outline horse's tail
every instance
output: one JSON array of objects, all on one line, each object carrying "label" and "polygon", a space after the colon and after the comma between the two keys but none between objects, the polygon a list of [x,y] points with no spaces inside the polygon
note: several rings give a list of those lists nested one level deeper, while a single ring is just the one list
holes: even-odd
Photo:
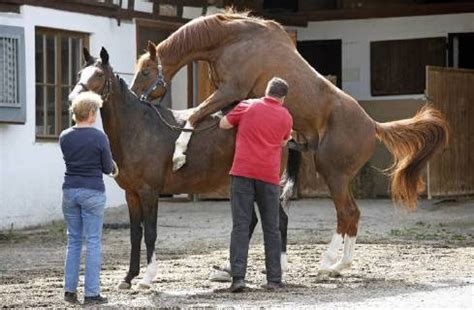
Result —
[{"label": "horse's tail", "polygon": [[412,210],[416,209],[416,203],[418,196],[424,189],[424,183],[421,177],[421,172],[427,163],[435,154],[446,146],[448,142],[448,125],[441,112],[430,105],[425,105],[414,117],[407,119],[384,123],[376,123],[376,137],[383,142],[394,157],[394,161],[392,166],[386,170],[391,178],[391,185],[392,197],[394,201]]},{"label": "horse's tail", "polygon": [[288,154],[287,167],[284,174],[283,178],[284,186],[280,197],[281,205],[284,211],[288,214],[289,202],[293,195],[296,189],[298,173],[301,162],[301,154],[300,150],[293,148],[290,141],[288,149],[289,153]]}]

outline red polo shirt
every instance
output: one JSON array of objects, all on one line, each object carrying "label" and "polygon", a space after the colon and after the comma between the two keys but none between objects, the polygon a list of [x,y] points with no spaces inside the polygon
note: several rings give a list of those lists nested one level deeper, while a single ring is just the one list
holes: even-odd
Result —
[{"label": "red polo shirt", "polygon": [[280,170],[282,146],[282,142],[290,137],[292,125],[292,118],[288,110],[281,105],[278,101],[270,97],[264,97],[259,99],[247,100],[240,103],[226,116],[229,122],[233,125],[237,127],[236,145],[234,159],[230,174],[236,176],[251,178],[274,184],[279,184],[280,180],[279,176]]}]

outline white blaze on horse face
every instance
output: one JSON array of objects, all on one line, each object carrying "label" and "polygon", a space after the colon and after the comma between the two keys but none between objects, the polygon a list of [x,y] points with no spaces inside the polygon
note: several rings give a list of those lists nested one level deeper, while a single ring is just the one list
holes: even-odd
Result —
[{"label": "white blaze on horse face", "polygon": [[352,263],[353,258],[353,254],[355,247],[356,240],[356,236],[350,237],[347,234],[344,238],[344,246],[343,255],[341,259],[335,264],[330,267],[329,269],[338,273],[343,270],[346,269],[350,268]]},{"label": "white blaze on horse face", "polygon": [[[192,134],[191,132],[181,132],[175,144],[175,150],[173,156],[173,171],[176,171],[180,169],[186,162],[186,156],[184,153],[186,152],[188,145],[190,139]],[[187,121],[184,128],[187,129],[193,129],[193,128],[189,121]]]},{"label": "white blaze on horse face", "polygon": [[81,72],[80,78],[74,88],[71,92],[68,97],[69,100],[72,101],[82,92],[87,91],[82,85],[88,85],[89,81],[96,72],[98,68],[91,66],[84,68]]},{"label": "white blaze on horse face", "polygon": [[145,274],[141,283],[144,286],[150,286],[157,273],[157,265],[155,252],[152,256],[151,260],[146,269]]},{"label": "white blaze on horse face", "polygon": [[342,246],[343,239],[341,234],[334,234],[328,248],[322,255],[321,263],[320,266],[321,270],[327,270],[336,262],[339,248]]}]

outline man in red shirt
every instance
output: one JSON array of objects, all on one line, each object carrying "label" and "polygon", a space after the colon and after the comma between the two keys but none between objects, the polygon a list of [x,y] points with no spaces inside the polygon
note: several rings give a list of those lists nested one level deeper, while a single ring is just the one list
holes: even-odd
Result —
[{"label": "man in red shirt", "polygon": [[290,137],[292,125],[292,119],[287,109],[283,107],[284,100],[288,92],[288,85],[284,80],[275,77],[268,82],[264,98],[247,100],[240,103],[227,115],[220,120],[220,128],[227,129],[237,127],[236,145],[233,164],[230,172],[231,178],[231,202],[233,225],[231,237],[230,256],[232,275],[232,284],[230,288],[231,292],[241,292],[245,287],[244,279],[246,272],[249,243],[249,229],[255,200],[260,212],[264,237],[267,278],[266,289],[275,289],[282,287],[280,258],[281,252],[281,238],[279,228],[279,178],[282,148],[286,144]]}]

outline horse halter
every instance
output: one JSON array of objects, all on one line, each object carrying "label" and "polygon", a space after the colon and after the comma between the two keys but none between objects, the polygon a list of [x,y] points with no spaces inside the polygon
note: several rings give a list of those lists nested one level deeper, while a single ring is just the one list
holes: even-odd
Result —
[{"label": "horse halter", "polygon": [[158,86],[161,86],[165,88],[165,92],[161,97],[159,101],[159,103],[161,103],[165,96],[168,90],[167,88],[167,84],[164,78],[163,71],[162,67],[159,60],[158,61],[157,69],[158,73],[157,77],[155,80],[146,90],[140,98],[142,100],[147,101],[150,94],[154,91],[155,91]]},{"label": "horse halter", "polygon": [[[102,90],[100,94],[102,101],[105,102],[108,100],[112,92],[112,82],[110,78],[108,78],[104,83]],[[91,89],[85,84],[81,82],[79,82],[78,85],[79,85],[86,91],[91,91]]]}]

